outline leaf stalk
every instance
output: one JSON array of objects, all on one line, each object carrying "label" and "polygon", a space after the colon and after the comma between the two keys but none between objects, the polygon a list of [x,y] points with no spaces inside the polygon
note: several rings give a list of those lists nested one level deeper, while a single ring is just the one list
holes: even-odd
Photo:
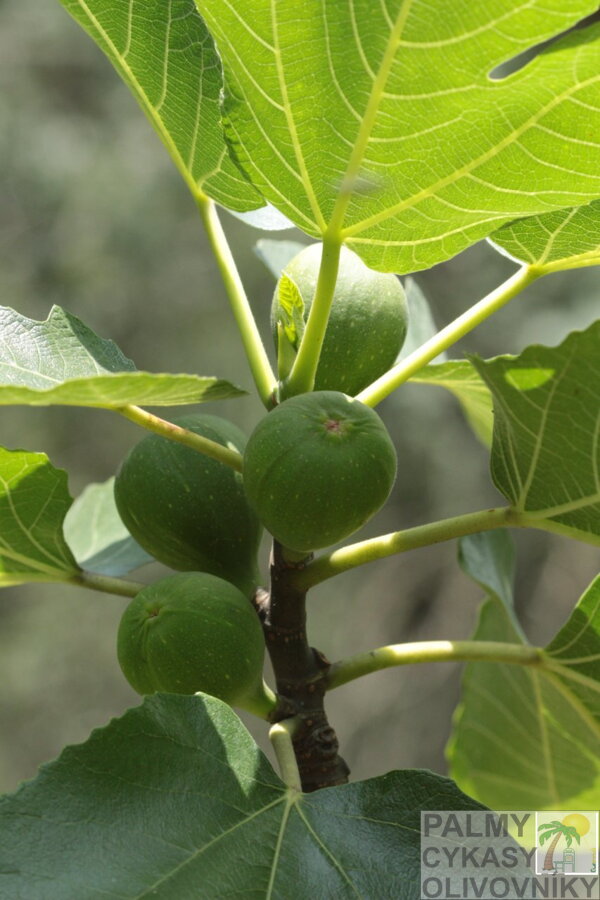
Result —
[{"label": "leaf stalk", "polygon": [[259,395],[264,405],[269,409],[272,405],[277,382],[268,358],[233,256],[213,202],[204,196],[196,198],[199,211],[238,327],[251,372]]},{"label": "leaf stalk", "polygon": [[466,535],[508,526],[519,527],[521,523],[518,515],[511,507],[503,507],[482,510],[395,532],[345,546],[315,559],[293,575],[294,586],[299,589],[306,590],[338,574],[368,563],[393,555],[461,537]]},{"label": "leaf stalk", "polygon": [[282,399],[313,390],[316,374],[336,285],[341,251],[341,240],[338,234],[332,237],[324,235],[321,261],[315,294],[297,355],[288,378],[283,384],[281,390]]},{"label": "leaf stalk", "polygon": [[232,468],[241,473],[243,469],[243,456],[236,450],[221,444],[152,414],[139,407],[130,405],[116,410],[123,416],[138,425],[160,436],[179,443],[216,460]]},{"label": "leaf stalk", "polygon": [[282,779],[288,788],[298,792],[302,792],[301,780],[292,741],[294,734],[298,727],[300,721],[295,717],[277,723],[269,729],[269,739],[273,747],[279,766]]},{"label": "leaf stalk", "polygon": [[132,598],[136,596],[146,585],[142,583],[130,581],[111,576],[103,575],[82,570],[67,580],[67,583],[88,588],[97,591]]},{"label": "leaf stalk", "polygon": [[357,400],[373,408],[443,351],[447,349],[500,309],[531,283],[546,273],[542,268],[531,266],[524,266],[506,281],[442,329],[408,356],[357,395]]},{"label": "leaf stalk", "polygon": [[327,676],[327,690],[332,690],[358,678],[386,668],[419,663],[469,661],[517,664],[529,666],[542,666],[544,662],[544,653],[542,649],[528,645],[504,643],[489,641],[429,641],[390,645],[344,659],[332,665]]}]

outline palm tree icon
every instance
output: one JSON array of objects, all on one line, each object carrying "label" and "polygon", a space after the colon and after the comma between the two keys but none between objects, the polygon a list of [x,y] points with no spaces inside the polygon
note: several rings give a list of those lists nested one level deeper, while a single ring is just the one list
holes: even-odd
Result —
[{"label": "palm tree icon", "polygon": [[564,817],[562,821],[557,820],[538,826],[539,838],[539,843],[541,847],[548,839],[553,838],[544,857],[543,872],[549,872],[555,870],[554,859],[554,853],[560,841],[564,838],[568,849],[572,844],[574,838],[579,845],[581,839],[590,829],[589,819],[581,814],[573,813]]}]

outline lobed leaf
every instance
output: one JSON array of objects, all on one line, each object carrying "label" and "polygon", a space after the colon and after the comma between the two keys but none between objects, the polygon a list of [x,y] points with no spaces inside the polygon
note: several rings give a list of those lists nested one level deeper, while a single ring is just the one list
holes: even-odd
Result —
[{"label": "lobed leaf", "polygon": [[492,456],[492,473],[495,484],[517,510],[526,514],[528,522],[551,522],[556,529],[579,539],[600,543],[600,368],[598,364],[600,347],[600,321],[583,331],[571,333],[558,347],[530,346],[517,356],[503,356],[487,361],[473,359],[473,364],[493,396],[495,417]]},{"label": "lobed leaf", "polygon": [[63,535],[63,521],[72,501],[68,491],[66,473],[53,467],[45,454],[0,448],[0,587],[34,581],[47,582],[67,580],[79,570]]},{"label": "lobed leaf", "polygon": [[[584,594],[569,620],[547,648],[548,663],[540,668],[477,662],[465,666],[462,699],[455,716],[453,736],[448,747],[451,774],[462,789],[492,808],[551,809],[597,809],[600,804],[600,576]],[[507,533],[492,532],[461,539],[461,563],[464,571],[485,587],[488,596],[483,604],[473,639],[527,644],[512,606],[512,557],[507,552]]]},{"label": "lobed leaf", "polygon": [[582,206],[563,210],[544,215],[518,220],[504,227],[492,235],[490,241],[496,248],[518,261],[552,271],[600,264],[600,200]]},{"label": "lobed leaf", "polygon": [[81,568],[94,573],[113,576],[124,575],[154,559],[142,549],[129,533],[119,516],[114,499],[114,476],[103,483],[88,485],[68,510],[64,523],[64,534],[68,545]]},{"label": "lobed leaf", "polygon": [[224,110],[227,137],[240,165],[267,200],[309,235],[337,234],[373,268],[402,273],[425,268],[450,257],[513,219],[586,203],[600,196],[600,82],[598,55],[599,25],[575,31],[545,50],[524,68],[501,80],[490,77],[496,67],[529,48],[561,33],[598,7],[594,0],[531,0],[525,4],[502,0],[486,3],[404,0],[352,0],[348,3],[307,0],[300,11],[296,0],[252,0],[241,5],[222,0],[196,0],[222,57],[225,81]]},{"label": "lobed leaf", "polygon": [[0,892],[4,900],[90,900],[107,896],[126,898],[151,897],[182,900],[240,895],[308,900],[319,897],[415,900],[420,896],[420,810],[482,809],[446,779],[426,771],[397,771],[368,781],[301,795],[285,788],[230,707],[206,695],[190,696],[157,694],[92,735],[84,745],[66,748],[57,761],[42,767],[37,778],[0,802],[0,829],[4,835],[0,852]]},{"label": "lobed leaf", "polygon": [[0,405],[70,405],[109,408],[117,408],[127,405],[182,405],[239,396],[245,392],[226,381],[215,378],[190,375],[154,374],[137,371],[133,362],[124,356],[113,341],[101,338],[76,317],[55,305],[44,322],[36,321],[25,317],[10,308],[0,307]]},{"label": "lobed leaf", "polygon": [[194,196],[205,194],[230,209],[240,211],[254,210],[265,202],[232,161],[227,149],[220,119],[219,100],[222,83],[221,65],[211,37],[192,0],[60,0],[62,5],[102,49],[130,89],[167,148],[174,162]]}]

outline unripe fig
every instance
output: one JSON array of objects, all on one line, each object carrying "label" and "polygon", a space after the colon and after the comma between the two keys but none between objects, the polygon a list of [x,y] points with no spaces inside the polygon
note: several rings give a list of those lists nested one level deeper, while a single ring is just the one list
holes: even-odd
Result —
[{"label": "unripe fig", "polygon": [[[393,365],[403,345],[407,330],[408,314],[406,299],[402,285],[395,275],[376,272],[368,268],[354,252],[342,246],[337,281],[315,380],[314,390],[335,390],[354,396],[382,375]],[[321,259],[322,244],[313,244],[305,248],[286,265],[282,275],[289,277],[299,290],[304,308],[299,312],[306,322],[315,293]],[[281,278],[277,285],[272,302],[271,321],[276,348],[279,344],[277,322],[288,323],[299,310],[286,310],[281,301],[280,290]],[[292,342],[297,350],[299,342],[298,328],[292,325]]]},{"label": "unripe fig", "polygon": [[306,552],[333,544],[351,534],[368,521],[383,504],[390,493],[396,474],[396,452],[387,431],[380,418],[372,409],[342,393],[329,391],[300,394],[285,401],[261,420],[249,439],[244,458],[244,483],[249,501],[265,526],[284,547],[297,552]]},{"label": "unripe fig", "polygon": [[262,674],[265,644],[262,629],[257,615],[248,599],[233,585],[224,580],[205,573],[178,573],[148,585],[137,594],[124,611],[118,631],[117,654],[122,671],[133,688],[142,695],[159,691],[188,694],[200,691],[213,695],[230,704],[263,714],[271,708],[273,700],[271,692],[264,684]]},{"label": "unripe fig", "polygon": [[[115,481],[115,499],[120,516],[132,535],[144,549],[162,563],[176,570],[207,572],[230,581],[249,597],[258,583],[257,554],[262,530],[258,518],[247,502],[240,474],[224,464],[185,446],[156,435],[149,435],[134,446],[122,464]],[[235,425],[217,416],[196,413],[174,419],[175,423],[209,439],[243,452],[247,439]]]}]

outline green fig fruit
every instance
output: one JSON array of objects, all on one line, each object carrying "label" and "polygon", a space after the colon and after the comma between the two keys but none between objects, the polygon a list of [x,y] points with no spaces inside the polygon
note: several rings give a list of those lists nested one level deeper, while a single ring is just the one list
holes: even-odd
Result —
[{"label": "green fig fruit", "polygon": [[[381,376],[394,364],[404,342],[408,321],[408,309],[403,287],[395,275],[376,272],[368,268],[354,252],[342,246],[337,282],[314,385],[315,390],[336,390],[354,396]],[[322,244],[314,244],[306,247],[286,265],[275,291],[271,311],[271,322],[276,349],[283,349],[281,333],[282,328],[296,351],[313,301],[321,260]]]},{"label": "green fig fruit", "polygon": [[386,500],[394,483],[396,471],[396,452],[387,431],[380,418],[371,408],[339,392],[326,391],[297,395],[283,402],[261,420],[249,439],[244,456],[244,484],[249,501],[265,526],[284,547],[302,553],[330,545],[352,534],[371,518]]},{"label": "green fig fruit", "polygon": [[[258,518],[247,502],[240,474],[222,463],[185,446],[156,435],[149,435],[134,446],[122,464],[115,481],[115,500],[120,516],[132,535],[144,549],[158,560],[173,569],[185,571],[205,571],[232,582],[249,597],[258,583],[257,556],[262,530]],[[235,425],[217,416],[195,413],[172,420],[176,424],[221,444],[243,451],[247,439]]]},{"label": "green fig fruit", "polygon": [[147,586],[137,594],[124,611],[118,631],[117,654],[123,673],[133,688],[141,694],[149,694],[157,691],[190,694],[201,691],[263,716],[273,707],[273,695],[263,682],[264,638],[259,619],[250,602],[233,584],[209,574],[191,572],[172,575]]}]

